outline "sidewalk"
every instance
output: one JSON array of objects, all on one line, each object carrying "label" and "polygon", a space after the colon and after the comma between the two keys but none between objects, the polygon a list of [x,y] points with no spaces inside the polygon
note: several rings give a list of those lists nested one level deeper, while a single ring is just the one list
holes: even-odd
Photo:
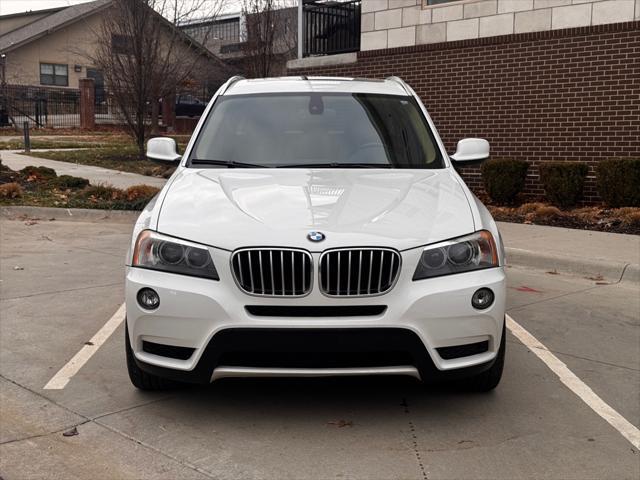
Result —
[{"label": "sidewalk", "polygon": [[535,225],[498,222],[506,249],[508,264],[546,270],[562,272],[595,278],[602,276],[604,280],[611,281],[628,280],[640,282],[640,236],[572,229]]},{"label": "sidewalk", "polygon": [[166,179],[125,172],[98,167],[57,161],[20,154],[16,153],[16,151],[0,150],[0,157],[5,165],[14,170],[19,170],[29,165],[49,167],[55,170],[58,175],[70,175],[88,179],[93,185],[102,184],[109,184],[118,188],[127,188],[131,186],[143,184],[160,188],[165,184]]}]

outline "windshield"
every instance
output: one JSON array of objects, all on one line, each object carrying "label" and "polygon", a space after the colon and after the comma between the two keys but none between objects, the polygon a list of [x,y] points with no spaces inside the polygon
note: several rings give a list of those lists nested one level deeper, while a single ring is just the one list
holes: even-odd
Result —
[{"label": "windshield", "polygon": [[337,167],[408,168],[417,169],[445,167],[431,130],[417,104],[412,97],[372,94],[305,93],[301,94],[270,94],[223,96],[218,98],[201,131],[187,165],[215,165],[265,167]]}]

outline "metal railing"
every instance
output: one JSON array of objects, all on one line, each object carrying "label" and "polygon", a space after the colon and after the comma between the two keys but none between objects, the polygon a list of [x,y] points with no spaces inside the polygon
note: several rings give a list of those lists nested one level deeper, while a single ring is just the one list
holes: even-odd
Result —
[{"label": "metal railing", "polygon": [[[81,127],[80,108],[81,98],[79,89],[12,84],[0,84],[0,127],[12,127],[22,129],[26,121],[30,128],[77,128]],[[128,103],[121,106],[111,94],[103,89],[96,89],[94,100],[94,118],[97,125],[126,125],[127,111],[130,117],[134,115],[135,105]],[[183,90],[176,97],[181,103],[174,105],[176,116],[183,115],[196,118],[200,116],[211,96],[211,90],[218,87],[214,85],[211,87],[191,88]],[[153,110],[151,100],[145,104],[144,122],[151,125]],[[158,116],[162,120],[162,104],[158,102]]]},{"label": "metal railing", "polygon": [[62,128],[71,128],[80,126],[80,95],[79,90],[28,86],[11,84],[2,86],[0,93],[3,97],[0,102],[6,110],[6,120],[18,126],[22,126],[27,121],[31,127]]},{"label": "metal railing", "polygon": [[359,51],[360,47],[361,19],[361,0],[336,1],[322,0],[304,0],[303,9],[303,37],[304,47],[303,56],[329,55]]}]

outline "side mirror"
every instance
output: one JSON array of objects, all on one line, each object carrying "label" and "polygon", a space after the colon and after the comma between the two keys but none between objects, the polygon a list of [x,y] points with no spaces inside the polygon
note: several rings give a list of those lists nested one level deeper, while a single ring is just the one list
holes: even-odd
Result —
[{"label": "side mirror", "polygon": [[176,142],[172,139],[167,137],[156,137],[158,138],[153,138],[148,141],[146,155],[149,159],[153,160],[176,163],[181,157],[177,152]]},{"label": "side mirror", "polygon": [[490,153],[490,148],[489,143],[487,140],[479,138],[466,138],[458,141],[456,152],[449,157],[456,162],[467,163],[480,162],[488,158]]}]

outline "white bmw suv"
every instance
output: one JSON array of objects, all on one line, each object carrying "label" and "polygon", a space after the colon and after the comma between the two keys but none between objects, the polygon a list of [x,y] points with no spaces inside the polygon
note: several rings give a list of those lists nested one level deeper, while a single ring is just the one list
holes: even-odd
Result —
[{"label": "white bmw suv", "polygon": [[208,383],[224,377],[267,376],[410,375],[425,381],[458,377],[474,389],[488,391],[500,383],[505,355],[505,280],[503,247],[496,224],[483,204],[472,194],[452,166],[456,163],[480,162],[489,156],[489,144],[483,139],[461,139],[454,155],[448,155],[424,106],[410,87],[395,76],[384,81],[346,78],[300,77],[247,80],[235,76],[219,89],[207,107],[182,157],[171,138],[154,138],[147,143],[148,158],[178,163],[177,171],[139,217],[134,229],[126,272],[126,350],[129,375],[136,388],[160,389],[182,382]]}]

